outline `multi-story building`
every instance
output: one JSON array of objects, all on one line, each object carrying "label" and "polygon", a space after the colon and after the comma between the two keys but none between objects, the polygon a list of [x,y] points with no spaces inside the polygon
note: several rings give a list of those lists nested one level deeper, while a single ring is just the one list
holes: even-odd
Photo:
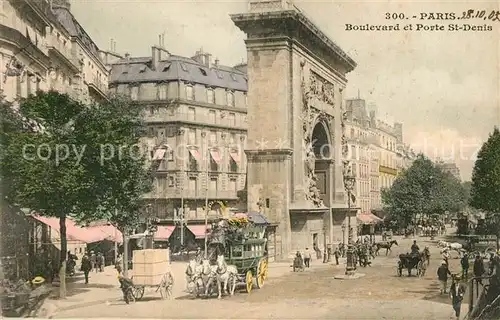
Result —
[{"label": "multi-story building", "polygon": [[463,179],[461,179],[460,170],[456,164],[457,163],[451,162],[446,162],[448,163],[442,162],[438,162],[438,166],[445,172],[450,174],[456,178],[460,181]]},{"label": "multi-story building", "polygon": [[[151,153],[151,160],[162,160],[156,171],[154,191],[145,196],[157,217],[168,221],[173,219],[180,208],[184,207],[185,218],[192,220],[205,219],[205,203],[209,202],[209,215],[225,214],[220,206],[226,208],[238,206],[238,191],[245,188],[246,170],[246,158],[244,152],[246,141],[247,128],[246,121],[247,107],[246,96],[247,88],[246,65],[231,67],[221,65],[217,59],[212,59],[211,55],[200,50],[191,58],[171,54],[164,48],[162,36],[160,36],[160,44],[152,47],[151,57],[126,57],[111,64],[110,90],[115,93],[128,96],[139,103],[143,108],[148,135],[145,141]],[[158,146],[164,148],[155,150]]]},{"label": "multi-story building", "polygon": [[415,156],[408,146],[403,143],[402,123],[396,123],[392,126],[377,118],[374,110],[368,113],[365,100],[359,98],[346,100],[347,122],[346,126],[350,150],[351,161],[353,165],[353,173],[356,178],[356,184],[353,192],[356,197],[356,205],[360,208],[361,214],[369,213],[373,210],[381,209],[381,191],[385,188],[389,188],[392,184],[401,170],[410,166],[412,160]]},{"label": "multi-story building", "polygon": [[0,90],[8,101],[13,101],[19,97],[26,97],[30,94],[34,94],[38,90],[55,90],[66,93],[79,100],[85,102],[106,98],[108,71],[99,57],[98,48],[71,13],[68,0],[6,0],[0,2]]}]

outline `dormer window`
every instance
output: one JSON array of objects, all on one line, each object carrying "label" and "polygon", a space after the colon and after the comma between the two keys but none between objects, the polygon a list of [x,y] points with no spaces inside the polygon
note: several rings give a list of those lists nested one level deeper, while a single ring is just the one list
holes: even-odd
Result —
[{"label": "dormer window", "polygon": [[207,76],[207,73],[204,69],[200,68],[199,69],[200,71],[203,76]]},{"label": "dormer window", "polygon": [[231,73],[230,75],[232,80],[234,81],[238,81],[237,80],[234,74]]},{"label": "dormer window", "polygon": [[216,71],[217,76],[219,79],[223,79],[223,76],[221,72],[220,71]]},{"label": "dormer window", "polygon": [[182,70],[186,72],[188,71],[188,69],[186,65],[187,64],[185,64],[181,62],[180,65]]},{"label": "dormer window", "polygon": [[139,74],[140,73],[144,73],[146,70],[146,66],[140,66]]},{"label": "dormer window", "polygon": [[168,71],[170,68],[171,64],[170,63],[166,65],[165,65],[162,71],[163,72],[168,72]]}]

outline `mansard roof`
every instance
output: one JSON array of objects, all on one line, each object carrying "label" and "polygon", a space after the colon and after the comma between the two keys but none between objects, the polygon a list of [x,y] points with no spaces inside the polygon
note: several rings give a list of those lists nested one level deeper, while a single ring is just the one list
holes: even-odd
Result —
[{"label": "mansard roof", "polygon": [[190,58],[174,55],[170,55],[169,59],[159,62],[156,69],[152,69],[152,59],[148,57],[125,58],[113,64],[109,80],[110,83],[158,82],[179,81],[201,84],[208,86],[219,87],[246,92],[248,89],[247,76],[245,72],[239,71],[244,69],[244,65],[239,65],[235,67],[223,66],[222,65],[209,67]]}]

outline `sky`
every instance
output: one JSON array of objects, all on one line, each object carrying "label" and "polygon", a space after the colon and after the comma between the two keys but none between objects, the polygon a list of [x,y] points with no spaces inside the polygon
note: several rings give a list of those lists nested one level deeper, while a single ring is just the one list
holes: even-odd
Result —
[{"label": "sky", "polygon": [[[477,152],[495,125],[500,124],[500,21],[492,22],[480,20],[439,21],[411,19],[407,20],[385,20],[385,13],[402,13],[409,17],[431,12],[454,12],[460,16],[469,9],[492,11],[500,9],[497,2],[462,1],[458,3],[411,1],[293,1],[297,6],[327,35],[357,62],[357,68],[348,75],[346,98],[357,97],[359,91],[361,98],[376,106],[378,116],[384,120],[403,122],[404,141],[433,159],[457,162],[464,180],[469,181]],[[248,4],[246,0],[219,1],[115,0],[71,0],[71,11],[101,49],[109,50],[111,38],[116,42],[116,51],[123,54],[127,52],[134,56],[147,56],[151,54],[151,46],[158,43],[158,34],[165,33],[165,47],[174,55],[192,56],[200,48],[218,58],[221,64],[232,65],[246,61],[245,35],[232,22],[228,14],[247,12]],[[380,25],[398,23],[402,27],[407,24],[445,25],[459,23],[493,26],[493,31],[404,31],[386,32],[346,31],[345,24],[367,24]]]}]

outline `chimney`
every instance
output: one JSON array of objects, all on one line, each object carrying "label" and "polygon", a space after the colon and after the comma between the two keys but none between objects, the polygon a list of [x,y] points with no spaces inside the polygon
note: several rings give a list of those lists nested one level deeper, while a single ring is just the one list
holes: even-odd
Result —
[{"label": "chimney", "polygon": [[125,57],[126,60],[129,60],[130,58],[130,54],[129,53],[125,53],[124,57]]},{"label": "chimney", "polygon": [[204,59],[204,55],[203,50],[201,47],[200,50],[196,51],[195,55],[192,58],[192,59],[201,64],[205,64]]},{"label": "chimney", "polygon": [[205,53],[204,55],[203,53],[204,59],[204,65],[209,68],[211,68],[212,65],[211,60],[211,56],[213,56],[209,53]]},{"label": "chimney", "polygon": [[154,46],[152,46],[152,60],[151,62],[152,70],[156,70],[158,68],[160,59],[160,50],[158,47]]}]

